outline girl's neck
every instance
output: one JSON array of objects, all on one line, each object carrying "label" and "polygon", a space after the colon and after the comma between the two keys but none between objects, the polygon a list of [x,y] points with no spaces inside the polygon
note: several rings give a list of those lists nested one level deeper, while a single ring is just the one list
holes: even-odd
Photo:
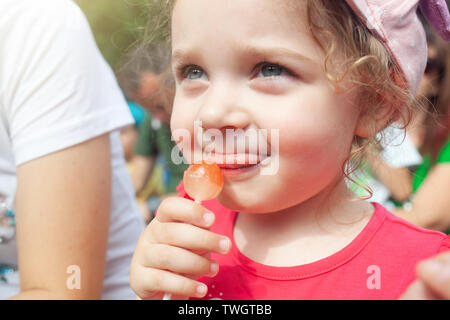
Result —
[{"label": "girl's neck", "polygon": [[264,264],[278,266],[290,266],[308,263],[324,258],[340,250],[353,240],[362,230],[368,222],[373,213],[374,209],[372,205],[366,201],[356,200],[346,187],[345,182],[342,180],[337,183],[332,184],[317,195],[297,205],[278,212],[263,214],[250,214],[240,213],[237,218],[234,231],[234,239],[239,250],[249,258]]}]

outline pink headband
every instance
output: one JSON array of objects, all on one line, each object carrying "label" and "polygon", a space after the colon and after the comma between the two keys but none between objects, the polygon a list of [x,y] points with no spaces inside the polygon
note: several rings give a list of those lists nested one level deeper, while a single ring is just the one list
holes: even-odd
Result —
[{"label": "pink headband", "polygon": [[428,54],[426,37],[423,26],[417,14],[417,8],[420,1],[420,8],[423,14],[430,24],[444,40],[450,41],[450,16],[446,2],[441,0],[346,0],[347,3],[373,33],[382,41],[393,57],[405,76],[412,94],[416,94],[426,66],[427,58]]}]

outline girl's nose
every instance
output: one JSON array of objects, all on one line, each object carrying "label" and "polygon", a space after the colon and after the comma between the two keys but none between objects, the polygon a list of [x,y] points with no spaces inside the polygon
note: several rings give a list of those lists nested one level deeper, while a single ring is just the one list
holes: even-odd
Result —
[{"label": "girl's nose", "polygon": [[226,129],[244,129],[250,125],[251,121],[248,111],[243,105],[239,103],[239,96],[236,89],[216,86],[218,87],[210,87],[203,102],[197,119],[202,122],[202,126],[205,130],[210,129],[217,129],[221,130]]}]

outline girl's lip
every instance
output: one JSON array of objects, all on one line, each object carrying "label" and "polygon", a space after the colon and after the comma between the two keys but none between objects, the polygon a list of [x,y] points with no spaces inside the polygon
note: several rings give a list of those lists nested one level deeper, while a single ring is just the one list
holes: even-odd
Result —
[{"label": "girl's lip", "polygon": [[222,173],[225,179],[228,179],[228,181],[235,181],[233,182],[244,181],[250,179],[260,173],[260,169],[268,165],[271,161],[271,157],[265,157],[263,160],[255,164],[246,165],[242,165],[234,167],[232,167],[229,165],[220,165]]},{"label": "girl's lip", "polygon": [[258,164],[262,161],[268,157],[267,155],[263,156],[256,154],[247,153],[235,154],[230,154],[212,153],[207,155],[207,159],[212,162],[216,163],[220,168],[225,169],[231,169],[229,170],[244,168],[253,166]]},{"label": "girl's lip", "polygon": [[[251,167],[257,164],[219,164],[218,165],[219,167],[224,170],[230,170],[243,169]],[[260,163],[256,163],[258,164]]]},{"label": "girl's lip", "polygon": [[250,165],[242,166],[234,168],[226,167],[221,166],[221,170],[224,177],[227,178],[238,181],[248,179],[255,175],[259,172],[258,169],[261,165],[260,161],[259,163]]}]

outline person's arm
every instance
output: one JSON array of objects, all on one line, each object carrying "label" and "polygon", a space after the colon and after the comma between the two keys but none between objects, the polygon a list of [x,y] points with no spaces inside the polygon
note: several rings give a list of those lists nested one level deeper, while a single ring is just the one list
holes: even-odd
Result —
[{"label": "person's arm", "polygon": [[131,176],[135,192],[137,194],[142,191],[150,177],[154,167],[156,159],[152,156],[135,155],[131,161],[131,168],[132,166]]},{"label": "person's arm", "polygon": [[[107,134],[83,143],[20,165],[17,170],[18,182],[16,205],[18,260],[19,258],[21,292],[11,299],[101,299],[108,236],[111,190],[111,172],[109,136]],[[67,284],[73,274],[68,271],[70,266],[79,267],[80,289],[72,289]]]},{"label": "person's arm", "polygon": [[450,163],[439,163],[431,169],[425,180],[416,193],[412,203],[412,207],[410,211],[408,211],[401,209],[396,209],[391,211],[396,215],[419,226],[429,229],[444,231],[450,227],[450,214],[449,210],[450,206],[450,198],[448,192],[450,189]]},{"label": "person's arm", "polygon": [[372,170],[377,178],[390,192],[392,197],[396,200],[400,202],[406,201],[409,197],[412,191],[412,177],[411,173],[408,168],[403,167],[399,168],[393,168],[388,165],[381,157],[374,155],[369,155],[367,158]]}]

